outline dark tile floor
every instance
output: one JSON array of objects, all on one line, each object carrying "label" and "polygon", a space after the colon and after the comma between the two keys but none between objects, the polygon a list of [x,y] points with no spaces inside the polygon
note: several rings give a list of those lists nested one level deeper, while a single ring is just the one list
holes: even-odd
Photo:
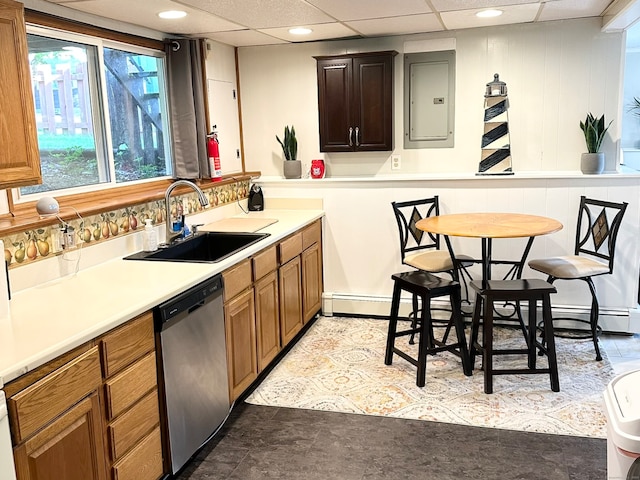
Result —
[{"label": "dark tile floor", "polygon": [[181,480],[222,479],[294,479],[298,480],[333,479],[420,479],[447,480],[451,479],[514,480],[604,480],[606,476],[606,440],[600,439],[528,433],[423,421],[251,405],[242,403],[235,407],[223,429],[187,465],[177,478]]}]

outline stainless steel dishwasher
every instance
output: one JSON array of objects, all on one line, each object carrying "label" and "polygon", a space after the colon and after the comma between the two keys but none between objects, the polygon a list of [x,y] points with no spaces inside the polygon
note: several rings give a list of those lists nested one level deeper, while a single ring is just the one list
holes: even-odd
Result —
[{"label": "stainless steel dishwasher", "polygon": [[155,322],[160,353],[159,369],[164,379],[164,394],[166,410],[165,440],[169,445],[172,473],[176,473],[217,429],[224,421],[229,412],[230,405],[229,400],[223,305],[223,281],[221,275],[216,275],[160,305],[155,309]]}]

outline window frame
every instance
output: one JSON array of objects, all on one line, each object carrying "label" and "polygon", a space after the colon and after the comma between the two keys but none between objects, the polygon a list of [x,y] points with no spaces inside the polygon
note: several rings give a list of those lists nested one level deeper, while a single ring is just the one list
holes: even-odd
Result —
[{"label": "window frame", "polygon": [[[159,179],[137,185],[133,183],[105,188],[99,196],[94,192],[55,196],[62,207],[71,207],[84,216],[88,216],[155,200],[163,200],[166,189],[171,185],[173,179]],[[44,26],[61,30],[97,36],[131,45],[136,45],[164,52],[164,41],[119,32],[65,19],[29,9],[25,9],[25,21],[29,24]],[[13,202],[12,195],[7,194],[8,215],[0,215],[0,231],[6,235],[55,224],[58,220],[54,218],[40,218],[37,214],[35,208],[36,201],[28,201],[16,206]],[[261,175],[261,171],[246,171],[243,158],[241,173],[223,175],[222,182],[195,182],[204,190],[255,178]],[[69,209],[61,209],[60,218],[67,220],[75,218],[76,213]],[[206,85],[205,67],[203,63],[203,84]],[[183,187],[178,187],[174,192],[178,195]],[[208,119],[208,106],[205,102],[205,111]],[[204,52],[205,47],[203,42],[201,46]],[[236,48],[236,62],[238,53]]]},{"label": "window frame", "polygon": [[[96,189],[92,192],[60,195],[55,196],[61,206],[71,206],[83,216],[87,216],[154,200],[162,200],[166,190],[173,181],[172,177],[163,179],[153,180],[138,184],[131,182],[105,188],[96,196]],[[134,45],[160,51],[165,51],[165,43],[160,40],[120,32],[59,17],[34,10],[25,8],[25,24],[52,28],[64,31],[79,33],[111,40],[129,45]],[[7,189],[7,205],[9,213],[0,215],[0,231],[5,235],[55,224],[58,220],[54,218],[39,218],[35,208],[36,201],[26,201],[17,205],[13,201],[13,197]],[[242,161],[243,171],[239,173],[224,175],[221,182],[195,182],[203,189],[217,187],[260,176],[260,171],[246,172]],[[75,218],[75,213],[66,213],[71,209],[64,209],[60,214],[60,218],[65,219]],[[174,193],[179,193],[183,187],[179,187]],[[205,111],[208,117],[207,105],[205,103]],[[203,83],[205,69],[203,64]]]},{"label": "window frame", "polygon": [[[148,45],[140,45],[138,41],[125,42],[123,38],[114,38],[110,35],[95,35],[94,27],[91,32],[61,29],[59,25],[42,25],[31,22],[27,16],[26,21],[27,34],[35,35],[82,43],[96,48],[97,65],[89,65],[89,71],[96,76],[89,81],[90,97],[93,111],[102,113],[93,117],[94,131],[102,134],[94,136],[96,149],[104,158],[98,162],[98,169],[108,169],[107,177],[112,180],[96,184],[86,185],[60,190],[21,195],[19,187],[11,189],[9,194],[10,202],[14,205],[33,202],[44,196],[67,196],[95,192],[101,192],[124,185],[139,185],[161,180],[173,178],[170,174],[150,179],[143,179],[120,183],[116,182],[115,168],[110,124],[110,114],[107,95],[103,94],[107,84],[104,68],[104,48],[112,49],[134,54],[153,56],[161,58],[166,68],[166,57],[164,53],[164,48],[152,48]],[[164,136],[163,141],[165,151],[172,154],[170,121],[166,118],[166,129],[169,134]],[[169,107],[167,87],[161,98],[162,104],[168,118]],[[166,86],[166,72],[159,72],[158,76],[160,81]]]}]

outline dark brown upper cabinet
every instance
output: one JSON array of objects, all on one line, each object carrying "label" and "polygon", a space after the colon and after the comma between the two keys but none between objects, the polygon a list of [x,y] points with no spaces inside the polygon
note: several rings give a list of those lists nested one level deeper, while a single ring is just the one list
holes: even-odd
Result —
[{"label": "dark brown upper cabinet", "polygon": [[397,51],[386,51],[336,56],[315,56],[317,62],[319,119],[320,152],[382,151],[391,151],[393,147],[393,64]]}]

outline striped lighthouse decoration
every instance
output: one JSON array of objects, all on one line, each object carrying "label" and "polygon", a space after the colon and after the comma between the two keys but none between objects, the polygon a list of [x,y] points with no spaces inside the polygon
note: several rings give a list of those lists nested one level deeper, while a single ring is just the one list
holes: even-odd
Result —
[{"label": "striped lighthouse decoration", "polygon": [[508,103],[506,83],[499,80],[499,75],[496,73],[492,82],[487,83],[484,107],[484,132],[482,138],[482,151],[478,174],[500,174],[505,175],[513,174],[512,167],[508,121]]}]

